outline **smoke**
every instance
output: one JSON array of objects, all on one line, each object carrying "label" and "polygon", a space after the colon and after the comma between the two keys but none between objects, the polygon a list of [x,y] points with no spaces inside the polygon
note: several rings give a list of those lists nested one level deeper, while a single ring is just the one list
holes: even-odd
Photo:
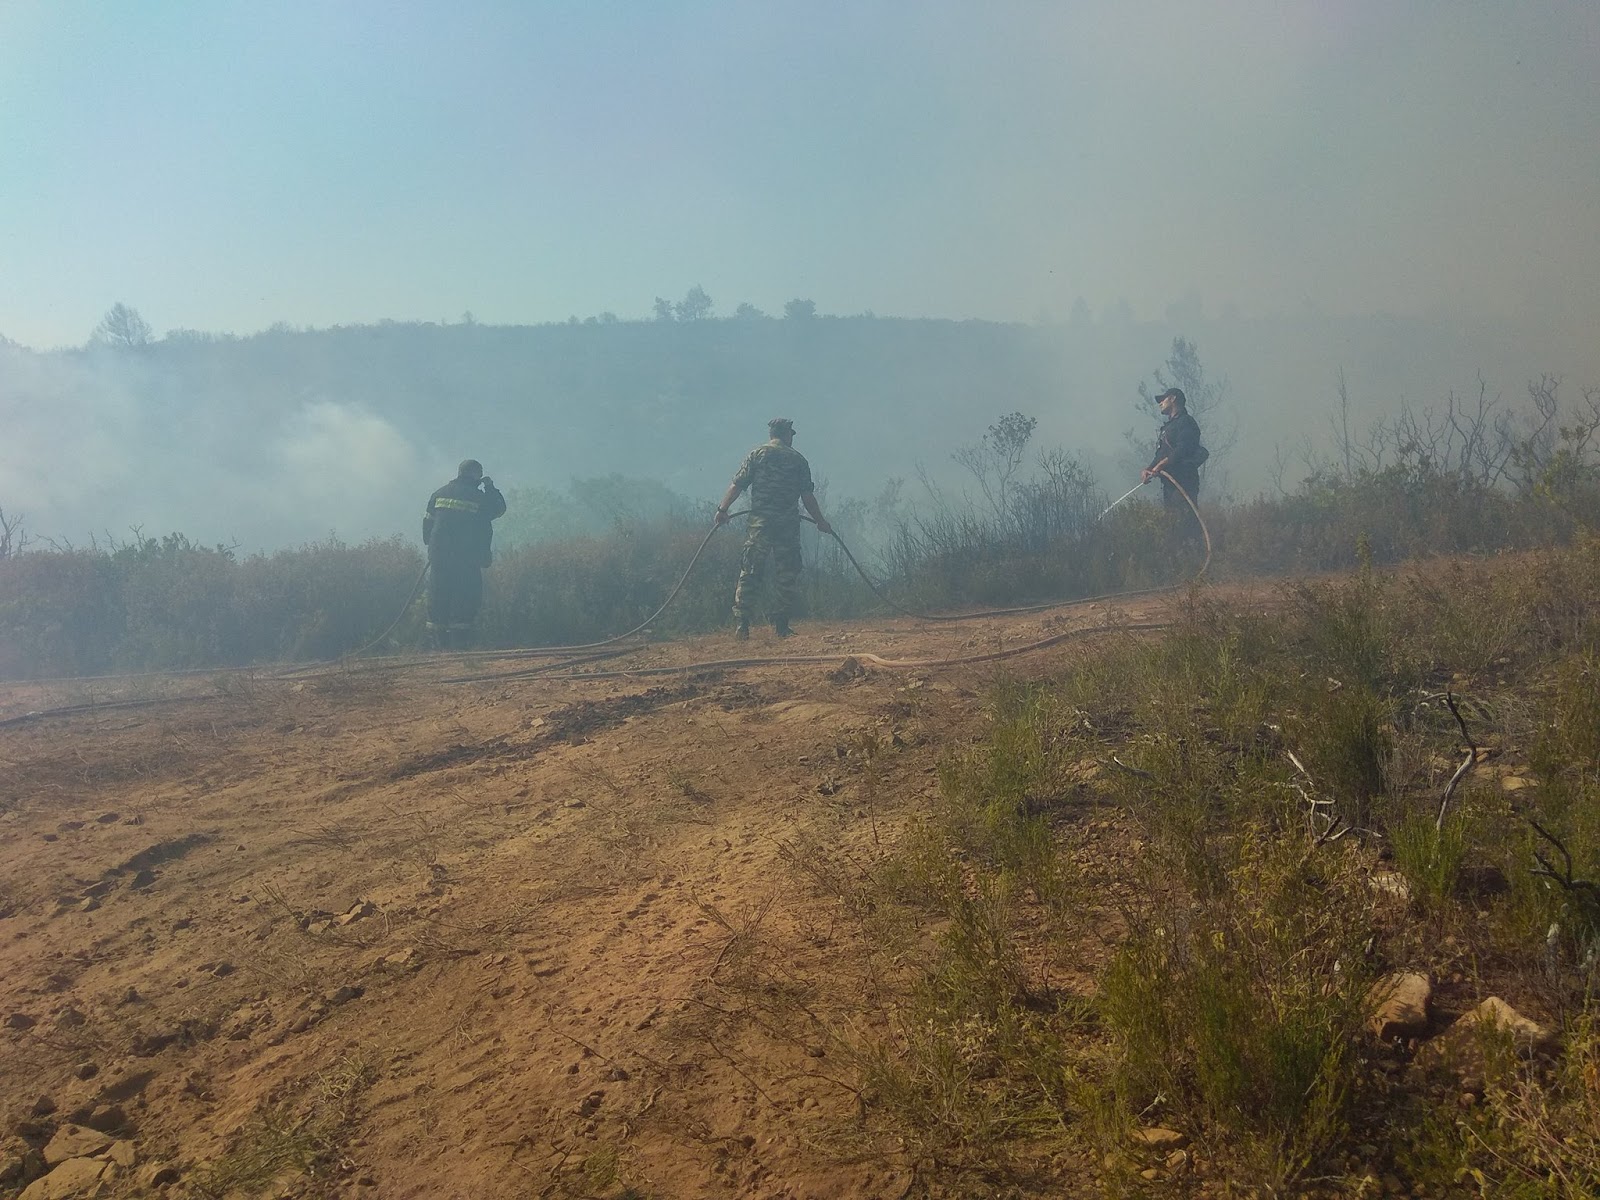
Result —
[{"label": "smoke", "polygon": [[136,529],[148,537],[178,531],[199,543],[232,545],[245,553],[324,538],[334,533],[347,541],[410,531],[428,488],[421,449],[389,421],[360,405],[317,394],[278,397],[212,385],[197,397],[194,379],[180,377],[141,352],[75,352],[47,355],[5,347],[0,358],[0,508],[25,515],[25,527],[33,540],[76,546],[129,538]]}]

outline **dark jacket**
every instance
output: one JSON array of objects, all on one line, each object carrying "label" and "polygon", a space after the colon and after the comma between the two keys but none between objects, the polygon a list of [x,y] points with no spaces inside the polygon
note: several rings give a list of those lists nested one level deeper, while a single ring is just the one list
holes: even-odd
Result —
[{"label": "dark jacket", "polygon": [[1151,469],[1166,459],[1165,469],[1187,490],[1192,494],[1198,484],[1198,472],[1207,455],[1202,446],[1200,429],[1195,419],[1185,409],[1163,423],[1158,436],[1158,445],[1149,465]]},{"label": "dark jacket", "polygon": [[482,490],[476,485],[458,477],[434,492],[427,502],[423,526],[423,541],[427,547],[430,562],[445,562],[455,566],[487,567],[491,562],[492,522],[506,512],[506,503],[501,492],[491,484],[485,484]]}]

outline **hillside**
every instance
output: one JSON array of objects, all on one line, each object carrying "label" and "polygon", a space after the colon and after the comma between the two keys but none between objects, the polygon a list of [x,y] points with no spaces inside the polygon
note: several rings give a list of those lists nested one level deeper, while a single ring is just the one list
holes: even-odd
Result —
[{"label": "hillside", "polygon": [[1582,384],[1600,368],[1580,353],[1505,329],[1472,329],[1383,318],[1250,319],[1195,310],[1156,323],[1115,316],[1040,326],[859,316],[587,322],[531,327],[414,323],[265,332],[247,337],[178,331],[144,345],[35,352],[0,341],[0,407],[9,421],[0,449],[0,509],[25,514],[34,536],[76,543],[127,535],[128,526],[255,550],[326,537],[411,536],[420,500],[466,455],[481,457],[502,485],[565,488],[570,479],[618,474],[658,482],[685,496],[714,498],[771,415],[788,415],[830,496],[870,500],[898,477],[916,503],[921,473],[944,487],[971,486],[950,455],[977,442],[999,416],[1016,410],[1040,420],[1033,447],[1081,453],[1106,482],[1128,473],[1127,429],[1142,427],[1135,389],[1164,363],[1176,336],[1194,340],[1210,379],[1226,384],[1223,424],[1215,430],[1217,480],[1243,493],[1268,485],[1275,449],[1290,446],[1288,485],[1298,481],[1300,447],[1325,438],[1337,380],[1344,371],[1357,429],[1400,404],[1437,405],[1449,391],[1472,397],[1480,384],[1514,402],[1528,380],[1548,371]]}]

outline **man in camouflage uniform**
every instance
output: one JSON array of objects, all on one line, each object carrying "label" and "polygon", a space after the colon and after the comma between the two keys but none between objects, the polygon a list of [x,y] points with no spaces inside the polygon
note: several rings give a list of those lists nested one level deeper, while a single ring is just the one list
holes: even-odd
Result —
[{"label": "man in camouflage uniform", "polygon": [[796,601],[802,563],[799,537],[800,517],[795,504],[802,503],[822,534],[833,532],[818,507],[808,461],[791,446],[795,430],[789,418],[776,418],[768,422],[770,440],[752,450],[743,461],[716,511],[715,524],[726,523],[731,505],[747,487],[751,494],[749,523],[732,610],[737,622],[736,637],[742,640],[749,637],[749,613],[767,555],[773,558],[772,619],[777,637],[788,637],[793,633],[787,621]]},{"label": "man in camouflage uniform", "polygon": [[429,560],[427,627],[438,649],[465,648],[470,638],[483,598],[482,570],[491,563],[492,522],[506,512],[506,501],[477,460],[467,459],[459,465],[457,477],[433,493],[427,502],[422,534]]}]

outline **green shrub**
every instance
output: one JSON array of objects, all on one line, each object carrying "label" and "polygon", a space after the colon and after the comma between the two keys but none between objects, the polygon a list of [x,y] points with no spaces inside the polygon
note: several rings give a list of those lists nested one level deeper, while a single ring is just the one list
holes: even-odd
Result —
[{"label": "green shrub", "polygon": [[1437,911],[1454,897],[1468,851],[1468,821],[1457,813],[1449,813],[1442,825],[1429,813],[1417,812],[1409,815],[1389,831],[1395,864],[1407,880],[1413,895],[1427,908]]}]

